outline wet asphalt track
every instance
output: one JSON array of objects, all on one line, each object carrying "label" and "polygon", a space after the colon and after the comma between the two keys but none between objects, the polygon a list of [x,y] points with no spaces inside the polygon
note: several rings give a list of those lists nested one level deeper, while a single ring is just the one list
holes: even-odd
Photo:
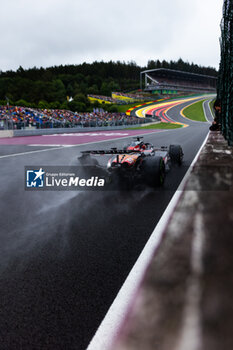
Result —
[{"label": "wet asphalt track", "polygon": [[[196,154],[208,131],[209,124],[190,122],[191,127],[164,132],[145,136],[145,140],[159,146],[174,143],[181,143],[185,154],[183,167],[173,169],[168,175],[164,189],[156,191],[114,192],[110,193],[104,192],[25,192],[24,187],[24,165],[72,165],[80,151],[88,148],[99,149],[101,144],[60,149],[0,159],[1,173],[0,189],[1,193],[0,216],[1,214],[0,254],[0,349],[68,349],[84,350],[87,346],[139,255],[186,171]],[[0,156],[43,149],[39,147],[21,146],[0,146]],[[104,142],[101,148],[122,147],[126,140],[117,140],[113,142]],[[180,107],[176,106],[168,112],[169,116],[180,121],[178,114]]]}]

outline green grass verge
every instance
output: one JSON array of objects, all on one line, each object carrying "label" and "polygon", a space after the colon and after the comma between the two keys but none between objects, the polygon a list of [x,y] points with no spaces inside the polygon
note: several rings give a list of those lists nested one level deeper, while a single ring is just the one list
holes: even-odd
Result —
[{"label": "green grass verge", "polygon": [[137,101],[139,102],[135,102],[130,104],[120,105],[116,105],[114,104],[113,106],[117,107],[119,113],[125,113],[129,108],[133,108],[138,105],[145,103],[146,102]]},{"label": "green grass verge", "polygon": [[130,108],[132,108],[136,106],[137,105],[137,101],[136,103],[123,105],[116,105],[117,108],[119,113],[124,113]]},{"label": "green grass verge", "polygon": [[181,124],[167,123],[165,123],[161,122],[161,123],[154,124],[142,126],[140,127],[136,127],[128,128],[126,129],[131,130],[148,129],[175,129],[183,127]]},{"label": "green grass verge", "polygon": [[206,122],[208,120],[206,120],[203,108],[203,102],[207,100],[201,100],[187,107],[183,110],[183,114],[189,119],[196,121]]}]

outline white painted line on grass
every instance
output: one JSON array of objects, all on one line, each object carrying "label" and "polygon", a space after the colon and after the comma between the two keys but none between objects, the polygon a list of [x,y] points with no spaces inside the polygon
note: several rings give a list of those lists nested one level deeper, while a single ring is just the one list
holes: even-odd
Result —
[{"label": "white painted line on grass", "polygon": [[183,192],[191,171],[198,158],[201,151],[207,140],[209,132],[181,182],[179,189],[175,192],[164,213],[160,219],[138,259],[129,274],[120,290],[99,327],[88,347],[87,350],[108,350],[119,331],[123,321],[127,314],[129,307],[132,303],[139,287],[145,274],[145,272],[156,250],[161,242],[163,234],[170,218]]}]

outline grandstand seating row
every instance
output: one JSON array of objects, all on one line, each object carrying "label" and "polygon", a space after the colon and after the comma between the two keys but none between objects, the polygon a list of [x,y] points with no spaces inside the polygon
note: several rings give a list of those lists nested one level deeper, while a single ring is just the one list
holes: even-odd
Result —
[{"label": "grandstand seating row", "polygon": [[125,113],[109,113],[97,108],[91,113],[81,113],[64,110],[42,110],[24,107],[6,106],[0,106],[0,129],[19,129],[27,127],[45,128],[68,127],[106,126],[121,125],[133,125],[138,123],[138,118],[126,115]]},{"label": "grandstand seating row", "polygon": [[171,90],[196,92],[200,91],[201,92],[216,92],[216,87],[217,79],[213,76],[209,76],[187,72],[182,71],[178,71],[167,69],[159,69],[149,70],[141,72],[141,87],[142,85],[142,76],[145,75],[145,91],[162,90],[166,90],[170,89]]}]

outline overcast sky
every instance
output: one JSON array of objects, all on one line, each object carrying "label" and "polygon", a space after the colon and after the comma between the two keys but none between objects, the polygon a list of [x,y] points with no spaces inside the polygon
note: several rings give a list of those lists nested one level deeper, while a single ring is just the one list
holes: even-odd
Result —
[{"label": "overcast sky", "polygon": [[219,42],[223,0],[119,0],[115,1],[105,0],[0,0],[1,9],[0,26],[0,70],[16,70],[20,65],[24,68],[37,67],[45,67],[63,64],[79,64],[85,62],[117,60],[128,62],[134,60],[138,65],[146,66],[149,59],[176,60],[181,58],[185,61],[218,68],[220,52]]}]

